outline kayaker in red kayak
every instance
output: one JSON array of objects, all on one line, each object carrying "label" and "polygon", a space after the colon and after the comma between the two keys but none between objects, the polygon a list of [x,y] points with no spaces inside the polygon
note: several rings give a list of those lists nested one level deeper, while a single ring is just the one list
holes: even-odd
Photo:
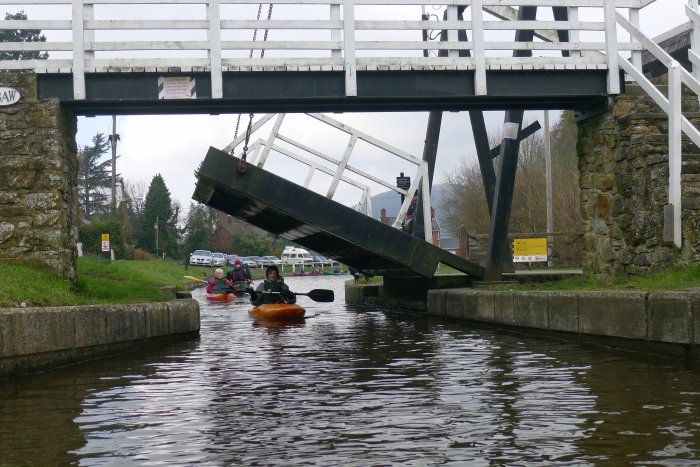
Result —
[{"label": "kayaker in red kayak", "polygon": [[220,267],[215,270],[214,276],[209,282],[206,289],[208,294],[222,294],[229,293],[233,291],[233,283],[224,277],[224,272]]},{"label": "kayaker in red kayak", "polygon": [[240,259],[236,259],[234,263],[234,268],[226,273],[226,279],[230,280],[234,284],[234,289],[238,292],[245,292],[248,287],[250,286],[252,277],[250,270],[246,268],[244,270],[242,263]]},{"label": "kayaker in red kayak", "polygon": [[273,265],[267,268],[266,273],[266,279],[260,283],[255,291],[250,290],[250,300],[252,305],[257,306],[264,304],[285,303],[296,304],[296,295],[290,291],[288,286],[284,283],[283,279],[279,274],[279,270],[277,266]]}]

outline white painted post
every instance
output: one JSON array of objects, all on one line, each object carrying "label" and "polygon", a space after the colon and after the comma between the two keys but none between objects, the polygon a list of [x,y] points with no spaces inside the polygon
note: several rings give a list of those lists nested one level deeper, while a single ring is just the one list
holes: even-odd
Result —
[{"label": "white painted post", "polygon": [[423,161],[422,160],[420,173],[421,173],[421,199],[423,211],[424,235],[424,240],[428,243],[432,243],[432,232],[431,209],[431,200],[428,175],[428,167],[427,162]]},{"label": "white painted post", "polygon": [[327,198],[332,199],[336,190],[343,173],[347,165],[349,158],[358,139],[357,135],[353,134],[350,139],[346,148],[343,156],[341,160],[338,164],[337,170],[332,182],[327,193]]},{"label": "white painted post", "polygon": [[615,5],[615,1],[606,1],[604,7],[605,34],[608,69],[608,94],[620,94],[620,82],[617,47],[616,15]]},{"label": "white painted post", "polygon": [[[577,23],[579,20],[579,11],[578,7],[568,7],[568,14],[567,16],[570,22]],[[573,29],[569,31],[569,41],[572,43],[579,43],[579,30],[573,30]],[[581,51],[570,50],[570,57],[581,57]]]},{"label": "white painted post", "polygon": [[364,196],[366,200],[367,206],[367,213],[366,213],[369,217],[373,217],[372,206],[371,191],[369,187],[364,188]]},{"label": "white painted post", "polygon": [[343,34],[344,46],[345,86],[345,94],[350,97],[357,96],[356,63],[355,46],[355,29],[354,0],[344,0],[343,13],[343,20],[344,30]]},{"label": "white painted post", "polygon": [[[339,4],[331,4],[330,7],[330,21],[339,21],[341,18],[341,9]],[[341,31],[338,29],[331,29],[330,35],[331,41],[337,42],[341,41]],[[341,50],[337,49],[331,50],[331,57],[336,58],[341,58]]]},{"label": "white painted post", "polygon": [[252,149],[247,158],[250,164],[258,165],[256,163],[256,161],[257,157],[260,152],[261,144],[257,143],[252,147]]},{"label": "white painted post", "polygon": [[286,114],[280,113],[277,117],[272,130],[269,136],[261,154],[260,159],[257,164],[257,166],[262,168],[264,165],[274,142],[277,137],[280,127]]},{"label": "white painted post", "polygon": [[471,4],[472,8],[472,36],[474,47],[473,53],[475,66],[475,95],[487,95],[486,67],[485,62],[484,37],[484,28],[483,19],[482,0],[473,0]]},{"label": "white painted post", "polygon": [[674,60],[669,66],[668,81],[669,111],[669,195],[668,203],[671,205],[673,212],[673,242],[677,248],[681,248],[682,244],[681,215],[682,211],[681,198],[681,169],[682,165],[681,152],[681,121],[682,117],[681,108],[682,103],[681,82],[681,65]]},{"label": "white painted post", "polygon": [[311,180],[315,172],[315,167],[310,165],[308,171],[307,170],[307,175],[303,185],[307,189],[310,184]]},{"label": "white painted post", "polygon": [[[690,35],[691,47],[691,51],[700,56],[700,22],[695,20],[694,16],[689,15],[692,25],[692,29]],[[692,75],[698,80],[700,80],[700,63],[692,60],[692,56],[688,56],[692,64]],[[698,0],[688,0],[688,7],[700,15],[700,6]]]},{"label": "white painted post", "polygon": [[[84,51],[84,58],[87,60],[91,60],[95,58],[94,47],[95,34],[93,29],[86,29],[83,33],[84,37],[84,41],[88,44],[87,50]],[[89,21],[94,20],[94,4],[84,4],[84,20]]]},{"label": "white painted post", "polygon": [[[629,20],[631,24],[638,28],[640,27],[640,8],[629,8]],[[637,69],[641,71],[642,69],[642,51],[631,51],[631,62],[633,66]],[[630,42],[634,42],[634,37],[630,34]]]},{"label": "white painted post", "polygon": [[544,148],[545,158],[546,180],[546,220],[548,237],[547,242],[548,268],[553,266],[552,258],[553,228],[553,204],[552,181],[551,145],[550,142],[550,133],[549,110],[544,110]]},{"label": "white painted post", "polygon": [[73,92],[75,100],[82,100],[86,99],[85,77],[84,28],[84,11],[83,0],[72,0],[72,26],[73,58],[72,68],[73,78]]},{"label": "white painted post", "polygon": [[208,29],[208,56],[210,63],[211,87],[211,97],[214,99],[219,99],[223,97],[221,38],[221,24],[220,17],[221,13],[220,4],[220,0],[208,0],[206,11],[207,11]]},{"label": "white painted post", "polygon": [[[456,22],[458,18],[457,6],[448,6],[447,9],[447,16],[446,14],[447,21]],[[447,42],[458,42],[458,34],[457,30],[452,28],[447,28]],[[448,52],[448,57],[459,57],[459,51],[450,49]]]}]

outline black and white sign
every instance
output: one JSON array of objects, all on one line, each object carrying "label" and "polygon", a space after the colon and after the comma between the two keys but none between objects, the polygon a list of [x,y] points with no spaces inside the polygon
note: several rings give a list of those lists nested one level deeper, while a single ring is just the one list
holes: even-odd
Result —
[{"label": "black and white sign", "polygon": [[16,103],[20,100],[21,96],[19,91],[13,88],[0,86],[0,106],[7,106],[12,105]]},{"label": "black and white sign", "polygon": [[164,77],[160,76],[158,80],[158,99],[196,99],[195,79],[188,77]]},{"label": "black and white sign", "polygon": [[410,181],[410,177],[404,176],[400,176],[402,177],[396,177],[396,183],[398,188],[405,190],[409,189],[410,187],[411,182]]}]

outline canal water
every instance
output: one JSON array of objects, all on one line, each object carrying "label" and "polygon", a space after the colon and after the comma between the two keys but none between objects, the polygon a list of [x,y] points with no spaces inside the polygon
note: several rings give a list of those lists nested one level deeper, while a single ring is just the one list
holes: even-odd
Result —
[{"label": "canal water", "polygon": [[288,325],[256,323],[247,316],[247,303],[207,304],[201,289],[193,293],[202,305],[201,336],[143,351],[0,381],[0,465],[415,465],[699,465],[700,457],[700,371],[678,361],[479,328],[466,323],[350,307],[343,302],[343,281],[349,276],[286,279],[292,290],[303,292],[315,287],[335,289],[336,303],[322,304],[298,297],[308,316],[305,322]]}]

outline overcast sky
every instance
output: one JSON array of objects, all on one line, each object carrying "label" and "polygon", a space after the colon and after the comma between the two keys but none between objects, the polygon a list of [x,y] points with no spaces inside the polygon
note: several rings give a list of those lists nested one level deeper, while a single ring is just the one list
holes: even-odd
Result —
[{"label": "overcast sky", "polygon": [[[120,135],[118,171],[127,180],[148,182],[159,172],[164,178],[173,198],[180,201],[185,209],[189,206],[195,183],[194,171],[203,158],[209,146],[224,148],[233,138],[237,114],[213,116],[205,115],[174,116],[117,116],[117,131]],[[422,153],[427,119],[427,112],[414,113],[328,114],[333,117],[420,158]],[[447,174],[455,170],[466,157],[474,157],[473,141],[467,112],[444,114],[434,183],[443,182]],[[293,115],[286,118],[280,132],[327,154],[340,158],[349,139],[346,135],[336,130],[330,130],[303,115]],[[641,29],[649,35],[655,36],[686,21],[684,10],[685,0],[658,0],[641,11]],[[410,165],[400,165],[399,160],[391,157],[378,157],[378,153],[369,146],[360,144],[356,148],[349,162],[360,169],[387,180],[394,180],[400,170],[412,171]],[[111,133],[111,117],[79,117],[77,141],[80,146],[88,144],[96,132]],[[306,173],[299,164],[277,155],[270,159],[269,171],[290,174],[293,180],[301,184]],[[349,205],[354,204],[360,199],[360,191],[347,185],[338,189],[336,200]],[[492,130],[502,126],[502,112],[488,112],[487,117],[487,129]],[[319,174],[314,177],[313,187],[325,192],[330,182],[330,178]],[[270,123],[257,133],[254,138],[266,138],[269,132]],[[527,112],[526,120],[542,119],[542,112]],[[386,190],[371,183],[372,195]],[[244,115],[241,121],[241,133],[245,130],[248,117]],[[5,7],[9,12],[20,8]]]}]

